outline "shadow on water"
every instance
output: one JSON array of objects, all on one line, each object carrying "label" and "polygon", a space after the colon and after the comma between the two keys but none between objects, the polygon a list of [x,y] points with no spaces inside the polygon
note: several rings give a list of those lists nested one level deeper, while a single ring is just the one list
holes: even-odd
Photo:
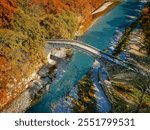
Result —
[{"label": "shadow on water", "polygon": [[[79,107],[83,109],[83,111],[85,106],[90,106],[89,109],[85,110],[84,112],[95,112],[96,110],[95,108],[98,106],[102,108],[101,110],[103,110],[106,106],[101,103],[97,104],[96,98],[93,98],[91,102],[88,102],[90,97],[87,95],[83,94],[83,92],[81,89],[81,85],[77,87],[76,85],[81,78],[90,70],[94,59],[80,52],[76,52],[69,64],[66,67],[66,69],[61,78],[55,80],[50,88],[49,92],[45,94],[41,100],[36,104],[30,108],[27,112],[76,112],[78,111],[74,111]],[[116,30],[122,28],[122,31],[134,21],[131,16],[139,17],[141,13],[137,11],[141,9],[142,5],[141,3],[134,0],[130,0],[132,1],[125,1],[107,14],[107,15],[99,19],[88,32],[86,32],[84,36],[80,38],[80,40],[89,44],[101,50],[107,48],[113,39],[115,37],[113,37],[116,32]],[[73,100],[77,100],[80,99],[79,103],[81,103],[81,100],[87,101],[87,102],[79,105],[77,102],[72,104]],[[85,88],[83,87],[82,89],[87,91],[87,93],[86,94],[93,90],[89,87]],[[108,108],[107,111],[101,111],[102,112],[109,112],[110,103],[109,105],[108,101],[106,104]],[[103,95],[99,95],[101,99],[102,98],[109,99],[102,94]],[[70,98],[68,98],[69,95],[74,96],[74,99]],[[90,95],[95,95],[95,90],[94,92]],[[86,87],[90,84],[85,84]],[[93,108],[92,110],[92,106],[94,106]],[[104,90],[99,90],[102,91]],[[87,97],[89,98],[84,98]]]}]

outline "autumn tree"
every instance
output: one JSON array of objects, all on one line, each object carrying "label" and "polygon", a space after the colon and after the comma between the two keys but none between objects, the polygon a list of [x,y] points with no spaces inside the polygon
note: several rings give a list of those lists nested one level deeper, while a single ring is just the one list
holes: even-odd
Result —
[{"label": "autumn tree", "polygon": [[55,38],[62,38],[69,39],[74,37],[75,31],[77,31],[78,25],[79,24],[75,14],[71,12],[64,12],[66,13],[61,13],[54,15],[53,14],[49,15],[43,19],[42,19],[40,23],[41,27],[45,29],[46,31],[44,32],[47,32],[45,36],[46,39]]},{"label": "autumn tree", "polygon": [[[104,2],[104,0],[0,0],[0,110],[7,102],[7,100],[13,99],[8,95],[13,95],[13,91],[19,90],[17,88],[16,82],[20,82],[24,78],[26,78],[38,69],[41,64],[45,63],[46,56],[45,55],[45,39],[58,38],[73,39],[81,21],[80,17],[87,18],[89,19],[88,15],[89,16],[93,10],[95,10],[98,6]],[[20,92],[25,89],[23,84]]]},{"label": "autumn tree", "polygon": [[41,0],[43,1],[39,0],[31,0],[31,2],[29,2],[30,7],[33,11],[35,13],[39,13],[39,9],[45,12],[46,14],[51,13],[53,14],[60,13],[69,9],[67,5],[66,5],[60,0]]},{"label": "autumn tree", "polygon": [[6,27],[10,25],[11,21],[14,17],[14,15],[17,11],[17,9],[16,0],[0,0],[0,27]]}]

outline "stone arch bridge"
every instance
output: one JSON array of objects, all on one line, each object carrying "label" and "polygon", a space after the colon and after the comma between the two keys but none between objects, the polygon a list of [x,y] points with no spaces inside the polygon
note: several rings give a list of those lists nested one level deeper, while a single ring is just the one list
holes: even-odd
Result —
[{"label": "stone arch bridge", "polygon": [[[57,48],[71,48],[76,49],[85,53],[94,57],[97,61],[101,62],[102,59],[109,62],[116,64],[118,64],[118,65],[126,68],[132,71],[140,73],[144,75],[145,75],[145,72],[140,68],[134,64],[128,62],[121,59],[117,58],[102,51],[90,45],[80,41],[74,40],[57,39],[52,39],[54,40],[49,40],[45,41],[47,42],[46,50],[49,51],[50,49]],[[50,55],[49,56],[50,52],[48,55],[48,59]]]}]

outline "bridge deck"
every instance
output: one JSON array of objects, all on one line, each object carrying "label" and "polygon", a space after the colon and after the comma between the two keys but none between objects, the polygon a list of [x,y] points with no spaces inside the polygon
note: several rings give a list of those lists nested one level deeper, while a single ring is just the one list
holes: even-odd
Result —
[{"label": "bridge deck", "polygon": [[120,59],[106,53],[105,53],[102,51],[88,44],[84,43],[80,41],[74,40],[69,40],[59,39],[55,39],[53,40],[47,40],[48,45],[52,46],[52,48],[59,48],[63,47],[77,49],[82,51],[93,56],[95,58],[99,60],[102,58],[106,60],[122,66],[130,70],[137,72],[139,72],[145,75],[145,72],[141,69],[135,65],[126,61]]}]

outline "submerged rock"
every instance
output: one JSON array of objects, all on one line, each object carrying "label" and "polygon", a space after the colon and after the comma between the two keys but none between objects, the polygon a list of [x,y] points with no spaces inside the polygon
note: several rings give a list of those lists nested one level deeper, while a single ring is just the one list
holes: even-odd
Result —
[{"label": "submerged rock", "polygon": [[51,83],[52,80],[48,77],[44,77],[43,79],[43,76],[40,80],[41,84],[44,85],[48,85],[46,84]]}]

